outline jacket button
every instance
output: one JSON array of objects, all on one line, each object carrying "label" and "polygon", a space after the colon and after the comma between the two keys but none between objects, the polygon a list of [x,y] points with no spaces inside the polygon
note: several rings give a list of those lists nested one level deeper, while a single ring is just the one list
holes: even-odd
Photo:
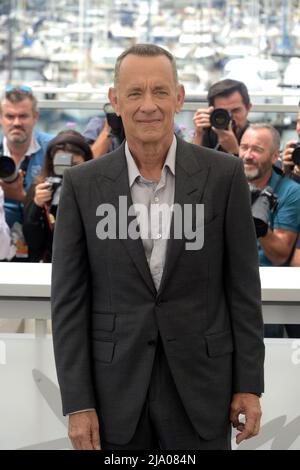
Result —
[{"label": "jacket button", "polygon": [[156,340],[149,340],[148,343],[149,346],[156,346],[157,343]]}]

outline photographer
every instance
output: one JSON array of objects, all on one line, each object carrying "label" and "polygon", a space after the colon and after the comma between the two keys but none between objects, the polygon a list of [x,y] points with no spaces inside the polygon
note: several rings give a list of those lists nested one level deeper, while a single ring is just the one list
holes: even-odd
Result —
[{"label": "photographer", "polygon": [[7,224],[5,219],[4,206],[4,194],[2,189],[0,186],[0,261],[8,259],[11,257],[11,237],[10,230]]},{"label": "photographer", "polygon": [[59,133],[54,139],[49,142],[46,152],[44,164],[41,175],[36,180],[29,190],[25,203],[23,231],[29,248],[29,262],[51,262],[52,254],[52,248],[53,232],[62,179],[63,172],[66,167],[76,165],[92,159],[91,149],[81,134],[72,130],[67,130]]},{"label": "photographer", "polygon": [[94,159],[118,148],[124,140],[124,132],[121,118],[116,115],[110,104],[107,103],[104,107],[105,118],[95,117],[91,119],[82,134],[91,147]]},{"label": "photographer", "polygon": [[268,185],[278,198],[278,204],[276,210],[273,211],[269,210],[269,226],[264,235],[258,238],[258,245],[260,261],[260,266],[278,266],[289,265],[290,260],[300,227],[300,187],[293,181],[287,178],[283,177],[280,170],[274,166],[279,156],[280,140],[279,134],[275,128],[268,124],[253,124],[244,132],[240,145],[240,156],[243,161],[245,174],[248,181],[250,183],[260,190],[264,190]]},{"label": "photographer", "polygon": [[[209,88],[207,97],[209,106],[208,108],[199,108],[194,115],[193,120],[195,127],[195,135],[192,143],[219,150],[236,155],[239,153],[239,144],[242,136],[245,130],[249,125],[247,118],[252,106],[246,85],[242,82],[230,79],[224,79],[214,84]],[[223,109],[223,114],[216,117],[214,113],[216,109]],[[226,119],[224,115],[224,110],[229,113]]]},{"label": "photographer", "polygon": [[[99,117],[95,117],[91,119],[82,134],[91,147],[94,158],[98,158],[107,153],[116,150],[122,143],[125,137],[122,121],[121,117],[117,116],[109,103],[104,105],[105,119]],[[183,138],[183,134],[178,124],[174,123],[174,132],[178,137]]]},{"label": "photographer", "polygon": [[[287,142],[285,149],[283,153],[282,158],[283,170],[286,175],[300,184],[300,148],[299,144],[300,140],[300,110],[297,115],[296,128],[296,132],[298,136],[298,140],[291,140]],[[299,105],[300,107],[300,102]]]},{"label": "photographer", "polygon": [[0,100],[0,122],[2,129],[2,134],[0,138],[0,184],[4,193],[4,205],[6,221],[11,230],[12,237],[15,248],[15,256],[11,261],[27,261],[28,255],[28,248],[25,242],[22,230],[23,216],[23,206],[26,194],[34,179],[40,173],[43,163],[47,144],[54,136],[36,129],[39,119],[38,102],[30,87],[23,85],[16,86],[7,85]]},{"label": "photographer", "polygon": [[[252,124],[245,132],[240,143],[240,156],[243,160],[246,178],[251,185],[253,195],[253,186],[261,193],[252,206],[252,213],[254,218],[260,213],[260,224],[257,226],[257,218],[255,222],[258,239],[259,260],[261,266],[289,266],[300,227],[300,186],[292,180],[283,176],[282,172],[274,165],[278,158],[280,146],[280,136],[276,129],[268,124]],[[283,325],[265,325],[265,337],[283,337]],[[299,336],[298,326],[292,325],[285,325],[289,337],[295,337]],[[267,226],[261,231],[262,222]],[[277,198],[277,208],[273,203]]]},{"label": "photographer", "polygon": [[[292,140],[287,143],[284,151],[282,156],[283,170],[286,175],[298,183],[300,183],[300,110],[297,115],[296,128],[296,132],[298,136],[298,140]],[[296,243],[294,253],[290,265],[294,267],[300,267],[300,234]]]}]

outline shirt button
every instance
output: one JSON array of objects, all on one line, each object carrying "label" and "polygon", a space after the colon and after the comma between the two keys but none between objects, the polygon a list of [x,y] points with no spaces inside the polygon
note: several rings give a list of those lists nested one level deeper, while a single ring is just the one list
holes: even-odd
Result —
[{"label": "shirt button", "polygon": [[159,202],[159,198],[157,197],[155,197],[154,200],[154,202],[158,203]]},{"label": "shirt button", "polygon": [[158,239],[159,239],[163,236],[161,234],[157,234],[156,237]]}]

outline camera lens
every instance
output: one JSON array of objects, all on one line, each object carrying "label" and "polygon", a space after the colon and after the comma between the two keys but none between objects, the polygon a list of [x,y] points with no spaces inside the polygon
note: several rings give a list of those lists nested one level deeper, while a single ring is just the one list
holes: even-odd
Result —
[{"label": "camera lens", "polygon": [[211,113],[210,118],[210,122],[212,126],[218,129],[228,129],[229,123],[230,123],[231,117],[230,113],[226,110],[222,108],[217,108]]},{"label": "camera lens", "polygon": [[291,157],[294,164],[299,166],[300,164],[300,143],[296,144],[295,144],[293,152]]},{"label": "camera lens", "polygon": [[0,178],[4,181],[10,183],[16,180],[18,176],[18,170],[13,159],[9,157],[5,156],[1,156],[0,159]]}]

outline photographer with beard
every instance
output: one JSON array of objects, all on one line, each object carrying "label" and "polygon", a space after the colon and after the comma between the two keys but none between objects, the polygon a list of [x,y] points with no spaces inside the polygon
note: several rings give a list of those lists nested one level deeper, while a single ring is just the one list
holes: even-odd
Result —
[{"label": "photographer with beard", "polygon": [[[4,193],[4,205],[6,222],[10,228],[15,249],[15,256],[11,261],[28,261],[28,248],[25,242],[22,230],[24,202],[27,192],[35,177],[40,174],[47,145],[53,136],[47,133],[37,130],[36,126],[39,120],[38,102],[31,88],[25,85],[14,86],[7,85],[0,100],[0,121],[2,133],[0,137],[0,160],[1,166],[0,177],[0,185]],[[4,160],[8,160],[13,167],[11,175],[3,177]]]},{"label": "photographer with beard", "polygon": [[261,266],[283,266],[289,265],[289,260],[295,244],[300,227],[300,187],[293,181],[283,177],[280,170],[274,167],[279,155],[280,141],[279,132],[269,124],[252,124],[245,132],[242,138],[240,146],[240,156],[243,160],[245,173],[247,181],[262,191],[267,186],[271,187],[278,198],[278,204],[277,208],[274,212],[269,214],[269,227],[265,235],[259,238],[259,253]]},{"label": "photographer with beard", "polygon": [[[289,266],[291,258],[300,228],[300,186],[292,180],[284,177],[280,169],[276,168],[274,165],[278,158],[280,146],[280,137],[278,131],[269,124],[252,124],[245,132],[241,140],[239,153],[244,163],[244,171],[247,179],[251,186],[262,192],[260,198],[262,206],[269,200],[277,198],[277,206],[272,209],[270,204],[267,214],[268,219],[266,229],[262,234],[258,234],[258,246],[260,266]],[[266,330],[267,336],[282,336],[283,328],[279,325],[273,325]],[[270,196],[263,196],[267,191]],[[252,204],[252,214],[254,206]]]},{"label": "photographer with beard", "polygon": [[67,130],[59,133],[54,139],[49,142],[46,152],[44,164],[41,175],[37,177],[35,182],[28,191],[24,209],[24,219],[23,230],[29,250],[29,262],[51,262],[52,256],[52,249],[53,233],[64,168],[80,164],[93,158],[91,150],[89,146],[85,141],[81,134],[73,130]]},{"label": "photographer with beard", "polygon": [[[252,106],[246,85],[242,82],[231,79],[225,79],[215,83],[209,88],[207,97],[209,108],[198,108],[194,115],[193,120],[195,127],[195,135],[193,141],[194,144],[207,147],[236,155],[239,153],[239,144],[244,132],[249,125],[248,116]],[[223,115],[215,115],[215,111],[222,109],[228,112],[227,118]]]}]

